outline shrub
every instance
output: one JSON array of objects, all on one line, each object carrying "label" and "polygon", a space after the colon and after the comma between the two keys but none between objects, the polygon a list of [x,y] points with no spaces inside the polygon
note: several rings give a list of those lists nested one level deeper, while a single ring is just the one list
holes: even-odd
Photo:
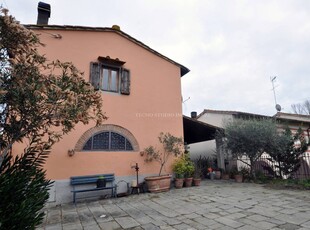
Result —
[{"label": "shrub", "polygon": [[173,164],[172,167],[172,169],[175,174],[176,178],[184,178],[184,177],[186,170],[186,163],[183,157],[179,157],[181,158],[176,159]]}]

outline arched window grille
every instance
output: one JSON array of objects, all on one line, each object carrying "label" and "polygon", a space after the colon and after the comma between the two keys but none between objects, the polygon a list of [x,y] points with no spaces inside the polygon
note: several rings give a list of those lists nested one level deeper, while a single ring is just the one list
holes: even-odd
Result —
[{"label": "arched window grille", "polygon": [[84,145],[82,150],[87,151],[133,151],[133,147],[131,143],[127,138],[120,134],[115,132],[109,131],[102,131],[104,132],[97,133],[90,137],[86,143]]}]

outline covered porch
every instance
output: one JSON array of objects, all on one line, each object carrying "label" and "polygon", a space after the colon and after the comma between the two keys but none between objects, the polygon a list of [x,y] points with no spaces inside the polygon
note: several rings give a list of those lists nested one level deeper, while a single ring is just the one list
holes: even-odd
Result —
[{"label": "covered porch", "polygon": [[193,118],[183,115],[183,129],[184,141],[186,145],[207,141],[215,140],[218,166],[220,168],[225,168],[224,156],[224,152],[222,148],[220,147],[222,146],[221,139],[216,138],[216,133],[223,130],[222,128],[211,125],[197,120],[197,119]]}]

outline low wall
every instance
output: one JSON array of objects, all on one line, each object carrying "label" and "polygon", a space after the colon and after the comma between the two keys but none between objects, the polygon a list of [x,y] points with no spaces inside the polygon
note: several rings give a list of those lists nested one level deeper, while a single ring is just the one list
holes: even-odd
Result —
[{"label": "low wall", "polygon": [[[67,180],[58,180],[54,181],[53,185],[50,189],[49,192],[50,196],[48,202],[48,206],[52,206],[67,203],[69,203],[73,201],[72,190],[73,189],[71,185],[70,184],[70,179],[65,179]],[[131,175],[133,176],[119,176],[115,177],[115,184],[117,184],[117,192],[118,194],[127,192],[127,183],[129,183],[129,187],[131,186],[131,182],[136,179],[136,175]],[[106,191],[102,191],[86,193],[78,193],[77,197],[82,199],[90,196],[94,196],[94,199],[98,194],[98,197],[105,195],[110,195],[112,191],[108,190]],[[139,175],[139,183],[143,182],[145,177],[151,175]]]}]

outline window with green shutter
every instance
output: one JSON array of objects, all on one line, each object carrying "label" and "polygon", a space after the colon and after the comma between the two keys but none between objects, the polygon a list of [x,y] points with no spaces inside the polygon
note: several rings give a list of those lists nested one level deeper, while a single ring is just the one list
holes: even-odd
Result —
[{"label": "window with green shutter", "polygon": [[126,95],[130,95],[130,71],[121,66],[126,62],[119,61],[118,59],[114,59],[99,57],[99,62],[91,62],[90,69],[90,81],[93,86],[96,90],[99,90],[111,92],[118,93]]}]

